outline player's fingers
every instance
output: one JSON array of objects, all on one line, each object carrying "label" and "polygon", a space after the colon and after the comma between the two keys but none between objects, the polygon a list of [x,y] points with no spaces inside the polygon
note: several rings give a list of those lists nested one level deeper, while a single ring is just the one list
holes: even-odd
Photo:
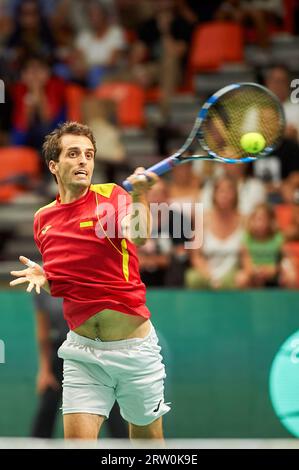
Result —
[{"label": "player's fingers", "polygon": [[143,174],[145,172],[145,168],[143,167],[139,167],[135,169],[134,174]]},{"label": "player's fingers", "polygon": [[28,279],[26,277],[23,277],[16,279],[10,282],[10,286],[13,286],[24,283],[24,282],[28,282]]},{"label": "player's fingers", "polygon": [[142,173],[134,174],[128,177],[127,179],[133,186],[146,189],[147,187],[148,189],[152,186],[159,180],[159,176],[152,172],[143,171]]},{"label": "player's fingers", "polygon": [[24,274],[28,273],[27,272],[27,269],[19,271],[11,271],[10,274],[15,276],[18,277],[23,276],[24,278]]},{"label": "player's fingers", "polygon": [[154,184],[159,181],[159,177],[156,173],[152,172],[146,172],[147,177],[149,178],[151,186],[153,184]]},{"label": "player's fingers", "polygon": [[35,267],[36,265],[37,264],[26,257],[24,256],[20,256],[19,259],[22,263],[29,267]]},{"label": "player's fingers", "polygon": [[32,282],[30,282],[26,290],[27,292],[31,292],[34,287],[34,283]]},{"label": "player's fingers", "polygon": [[40,294],[40,285],[38,284],[36,284],[36,293],[39,294]]}]

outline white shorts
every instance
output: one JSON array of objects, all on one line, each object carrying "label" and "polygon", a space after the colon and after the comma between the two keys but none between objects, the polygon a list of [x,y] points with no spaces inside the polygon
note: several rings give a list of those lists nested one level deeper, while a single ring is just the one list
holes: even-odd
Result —
[{"label": "white shorts", "polygon": [[76,413],[90,413],[104,416],[108,418],[115,401],[119,404],[122,417],[130,423],[142,426],[149,424],[169,411],[170,407],[164,401],[164,380],[166,376],[157,336],[152,325],[150,333],[144,338],[138,338],[109,342],[102,342],[81,336],[72,331],[68,333],[67,338],[58,351],[58,356],[64,359],[63,402],[62,408],[63,414]]}]

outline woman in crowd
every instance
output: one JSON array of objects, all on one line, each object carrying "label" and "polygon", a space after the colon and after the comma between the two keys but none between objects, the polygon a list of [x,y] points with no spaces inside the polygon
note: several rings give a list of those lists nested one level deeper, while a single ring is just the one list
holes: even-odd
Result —
[{"label": "woman in crowd", "polygon": [[213,205],[210,211],[204,215],[203,245],[199,251],[192,250],[190,258],[191,264],[191,268],[186,271],[186,287],[195,289],[206,288],[220,288],[227,289],[236,287],[238,270],[239,258],[242,236],[242,218],[238,210],[238,194],[235,180],[229,177],[225,176],[218,179],[213,188]]}]

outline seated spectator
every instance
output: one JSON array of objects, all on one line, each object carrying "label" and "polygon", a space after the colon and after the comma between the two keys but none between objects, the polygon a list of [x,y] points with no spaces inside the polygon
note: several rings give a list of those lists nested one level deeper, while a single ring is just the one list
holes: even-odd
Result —
[{"label": "seated spectator", "polygon": [[290,225],[285,229],[284,234],[287,241],[299,241],[299,188],[294,195],[294,203],[292,204],[291,211],[291,218]]},{"label": "seated spectator", "polygon": [[8,60],[14,69],[18,70],[22,63],[28,56],[39,55],[48,59],[53,56],[55,44],[53,38],[48,22],[43,15],[41,9],[37,0],[24,0],[17,5],[14,16],[15,27],[14,30],[8,38],[6,46],[7,50],[6,52]]},{"label": "seated spectator", "polygon": [[154,13],[152,17],[140,24],[137,33],[137,40],[132,48],[131,55],[131,62],[133,75],[138,82],[143,86],[149,88],[153,86],[159,85],[161,89],[161,122],[164,123],[169,119],[169,109],[170,99],[178,86],[182,82],[183,70],[191,38],[192,30],[189,23],[178,14],[173,0],[157,0],[154,4]]},{"label": "seated spectator", "polygon": [[[142,246],[138,247],[138,253],[141,278],[144,283],[148,286],[154,286],[161,287],[165,285],[165,274],[170,261],[171,249],[172,246],[169,234],[169,220],[166,213],[166,221],[164,218],[165,212],[160,211],[156,216],[152,213],[152,225],[151,238]],[[167,202],[167,187],[164,182],[161,180],[150,190],[148,199],[151,204],[159,204]],[[150,210],[154,210],[152,206]]]},{"label": "seated spectator", "polygon": [[55,128],[59,122],[65,120],[65,87],[64,82],[60,79],[51,75],[51,71],[46,61],[39,57],[31,57],[25,63],[21,71],[21,80],[14,85],[12,92],[13,107],[12,120],[13,125],[11,141],[13,145],[28,145],[40,151],[45,135]]},{"label": "seated spectator", "polygon": [[278,189],[283,181],[288,178],[291,173],[299,171],[299,144],[292,139],[284,138],[278,148],[270,155],[265,158],[258,159],[253,163],[254,171],[254,175],[263,181],[270,188],[272,187]]},{"label": "seated spectator", "polygon": [[291,95],[294,90],[291,87],[291,83],[290,72],[286,66],[277,65],[267,69],[265,77],[265,84],[278,98],[284,109],[286,120],[286,124],[285,137],[299,142],[299,108],[298,103],[291,102]]},{"label": "seated spectator", "polygon": [[126,41],[122,29],[117,25],[111,24],[107,8],[96,0],[89,0],[87,5],[90,24],[90,30],[83,31],[79,33],[76,39],[76,46],[85,57],[86,65],[89,70],[88,75],[89,86],[93,88],[99,84],[108,73],[113,73],[114,69],[118,66],[121,54],[126,47]]},{"label": "seated spectator", "polygon": [[205,215],[203,236],[203,243],[200,250],[192,250],[190,253],[191,268],[187,270],[185,280],[187,288],[196,289],[206,288],[223,289],[230,289],[236,287],[240,250],[243,231],[242,224],[242,218],[238,210],[238,192],[235,180],[227,176],[223,176],[216,181],[213,190],[213,205],[210,211]]},{"label": "seated spectator", "polygon": [[[292,172],[288,178],[284,180],[281,186],[280,196],[281,196],[279,203],[274,206],[278,227],[282,231],[286,238],[286,240],[291,239],[289,240],[295,239],[293,235],[291,235],[295,229],[296,224],[295,220],[296,218],[297,206],[299,201],[298,197],[299,187],[299,172]],[[294,214],[294,220],[292,219]]]},{"label": "seated spectator", "polygon": [[194,203],[198,201],[200,193],[200,183],[199,178],[193,170],[192,162],[189,162],[182,165],[176,166],[171,173],[170,177],[169,186],[169,202],[177,202],[184,203],[182,202]]},{"label": "seated spectator", "polygon": [[[249,166],[245,164],[223,164],[222,169],[223,173],[235,179],[238,190],[238,198],[239,204],[238,209],[243,216],[248,216],[256,205],[266,201],[266,191],[265,186],[262,181],[249,175]],[[212,205],[213,181],[214,180],[210,179],[204,184],[201,195],[201,199],[205,211],[210,209]]]},{"label": "seated spectator", "polygon": [[152,218],[152,235],[145,245],[139,248],[139,258],[141,270],[141,276],[146,285],[151,286],[157,286],[182,287],[184,283],[184,272],[188,264],[188,259],[186,242],[192,242],[191,219],[187,220],[187,214],[183,215],[179,204],[168,204],[168,185],[161,179],[150,191],[149,196]]},{"label": "seated spectator", "polygon": [[241,258],[241,270],[238,277],[238,283],[239,287],[255,287],[275,287],[279,286],[292,287],[296,279],[295,271],[289,260],[285,258],[282,263],[284,240],[283,234],[276,228],[275,213],[271,207],[265,204],[260,204],[255,208],[250,217],[248,225],[248,229],[244,234]]},{"label": "seated spectator", "polygon": [[84,113],[85,121],[92,130],[95,136],[96,141],[100,143],[100,147],[96,155],[96,163],[101,167],[105,167],[106,179],[108,181],[120,181],[118,175],[124,173],[124,168],[126,168],[126,161],[125,148],[122,142],[119,130],[113,122],[116,119],[110,118],[116,114],[113,111],[113,105],[110,101],[98,100],[93,97],[85,99],[84,108]]},{"label": "seated spectator", "polygon": [[215,18],[225,20],[230,20],[239,22],[245,27],[253,28],[256,36],[255,41],[261,47],[268,47],[270,40],[270,32],[271,28],[280,28],[283,23],[283,7],[282,0],[227,0],[222,2],[222,4],[216,13]]},{"label": "seated spectator", "polygon": [[180,14],[192,25],[193,24],[201,23],[213,20],[219,8],[223,2],[223,0],[211,0],[207,2],[204,2],[196,0],[176,0]]},{"label": "seated spectator", "polygon": [[[5,88],[5,101],[4,103],[0,101],[1,108],[0,119],[0,147],[4,146],[8,146],[10,143],[10,136],[12,113],[12,103],[11,94],[9,89],[8,86],[6,90]],[[6,83],[5,79],[4,78],[4,83]]]},{"label": "seated spectator", "polygon": [[7,10],[7,6],[5,1],[1,0],[3,1],[0,1],[0,48],[2,53],[3,53],[2,49],[5,44],[6,44],[7,40],[7,39],[10,35],[12,31],[13,25],[12,20]]}]

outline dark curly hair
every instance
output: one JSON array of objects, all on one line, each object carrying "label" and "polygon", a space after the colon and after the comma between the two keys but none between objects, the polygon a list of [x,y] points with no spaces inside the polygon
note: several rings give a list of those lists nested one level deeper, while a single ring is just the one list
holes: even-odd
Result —
[{"label": "dark curly hair", "polygon": [[[68,121],[58,126],[58,127],[45,137],[45,140],[43,144],[42,151],[44,157],[48,167],[51,160],[58,162],[59,160],[59,156],[62,150],[61,143],[61,139],[63,135],[70,134],[80,136],[85,136],[89,138],[93,145],[95,153],[97,152],[96,145],[96,141],[94,136],[90,128],[86,125],[73,121]],[[57,180],[55,175],[53,175],[56,182]]]}]

